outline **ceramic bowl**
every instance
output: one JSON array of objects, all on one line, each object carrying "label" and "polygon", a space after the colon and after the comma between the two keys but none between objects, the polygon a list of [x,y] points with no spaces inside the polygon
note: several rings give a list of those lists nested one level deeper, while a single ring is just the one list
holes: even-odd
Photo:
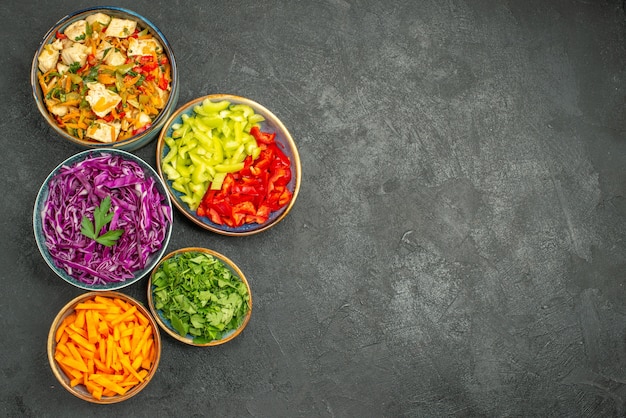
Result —
[{"label": "ceramic bowl", "polygon": [[[45,35],[33,59],[30,74],[32,93],[38,108],[48,125],[62,138],[82,148],[114,148],[132,151],[144,146],[155,139],[165,122],[177,105],[179,94],[179,78],[176,60],[170,45],[164,35],[154,24],[144,17],[133,11],[118,7],[110,6],[99,6],[76,11],[60,19]],[[79,21],[84,21],[88,17],[97,13],[102,13],[112,18],[117,18],[136,22],[138,30],[146,29],[161,46],[169,62],[171,79],[169,94],[164,105],[156,117],[147,125],[143,126],[131,137],[113,142],[103,142],[93,139],[83,138],[70,134],[69,129],[62,129],[55,118],[46,105],[46,95],[43,90],[39,78],[42,73],[39,63],[39,56],[57,40],[57,33],[63,34],[69,26]],[[92,136],[108,138],[105,134],[91,132]],[[63,71],[62,76],[72,71],[68,69]],[[104,122],[111,113],[102,116]],[[80,54],[72,55],[68,53],[70,57],[75,56],[80,58]],[[67,58],[68,61],[77,58]],[[58,115],[60,111],[56,111]]]},{"label": "ceramic bowl", "polygon": [[[157,324],[147,309],[139,302],[131,297],[119,292],[110,291],[108,292],[90,292],[81,294],[66,304],[58,313],[51,325],[47,342],[47,353],[50,366],[54,375],[62,386],[73,395],[88,402],[100,404],[110,404],[124,401],[138,394],[147,386],[155,374],[159,364],[161,353],[161,339]],[[103,395],[99,399],[90,392],[84,382],[84,377],[74,375],[77,369],[71,369],[63,365],[62,357],[73,354],[68,348],[70,342],[74,351],[91,350],[85,347],[91,344],[92,350],[92,356],[99,356],[101,352],[106,352],[107,346],[101,349],[100,345],[107,339],[106,332],[97,331],[98,337],[90,342],[85,338],[63,336],[64,330],[70,328],[63,323],[71,315],[76,312],[77,305],[88,303],[97,297],[112,301],[116,299],[136,309],[135,313],[118,324],[130,325],[131,322],[152,329],[144,341],[153,340],[145,351],[146,357],[152,359],[145,367],[143,381],[136,379],[139,383],[129,389],[124,394],[112,393]],[[112,368],[117,369],[114,373],[120,375],[128,375],[132,373],[120,362],[116,365],[111,356]],[[84,363],[90,373],[112,373],[112,370],[101,370],[96,362],[93,370],[89,370],[92,366],[88,360]],[[131,359],[144,354],[142,348],[135,351],[124,351]],[[105,360],[97,359],[106,367],[106,353]],[[129,337],[129,344],[134,344],[132,340],[133,336]],[[137,366],[136,373],[144,366]],[[110,330],[111,339],[115,338]],[[57,345],[63,345],[64,350]],[[98,310],[92,312],[103,312]]]},{"label": "ceramic bowl", "polygon": [[[207,230],[224,235],[233,236],[244,236],[259,233],[273,227],[286,217],[294,205],[299,192],[302,174],[301,163],[297,147],[291,135],[283,123],[270,111],[260,104],[250,99],[238,96],[225,94],[215,94],[195,98],[175,111],[168,120],[158,138],[156,152],[157,170],[166,184],[174,205],[189,219],[194,223]],[[234,105],[241,104],[251,106],[255,113],[263,116],[264,121],[260,122],[260,128],[262,132],[275,133],[275,140],[278,146],[291,161],[291,178],[286,187],[292,192],[292,197],[288,204],[280,209],[272,212],[267,220],[262,223],[246,223],[237,227],[232,227],[212,222],[207,216],[200,216],[181,199],[183,193],[173,188],[173,181],[168,178],[163,168],[163,161],[171,150],[165,139],[171,137],[175,128],[181,124],[184,118],[194,115],[194,108],[206,100],[213,102],[227,101]]]},{"label": "ceramic bowl", "polygon": [[[68,283],[82,289],[95,291],[114,290],[128,286],[138,281],[147,275],[158,262],[165,252],[171,236],[172,228],[172,207],[170,198],[161,179],[153,168],[140,158],[126,151],[115,149],[99,149],[97,150],[84,150],[70,157],[58,165],[47,177],[40,188],[36,198],[33,213],[33,221],[34,235],[39,251],[50,268],[61,278]],[[129,162],[138,165],[146,179],[150,178],[154,180],[156,191],[161,197],[161,208],[164,214],[163,224],[167,223],[164,231],[158,235],[163,237],[160,248],[152,250],[145,262],[145,267],[132,272],[132,277],[121,281],[112,281],[97,283],[91,275],[86,281],[80,280],[74,272],[60,267],[48,248],[46,235],[44,231],[44,223],[43,214],[49,195],[51,185],[57,175],[70,167],[74,167],[78,164],[90,159],[98,158],[104,156],[119,158],[117,161]],[[116,245],[110,247],[96,246],[95,251],[116,251]],[[63,242],[71,247],[73,241],[64,237]],[[85,249],[74,249],[78,251],[88,251]],[[106,190],[114,190],[107,186]],[[117,214],[122,216],[123,211]],[[142,226],[138,226],[135,231]]]},{"label": "ceramic bowl", "polygon": [[[152,273],[149,280],[147,293],[148,299],[148,305],[150,310],[160,327],[168,334],[175,339],[183,343],[194,346],[204,347],[221,345],[231,340],[240,335],[250,320],[252,311],[252,296],[249,284],[244,274],[235,263],[225,256],[215,251],[209,249],[197,247],[189,247],[174,251],[165,256],[155,268]],[[210,341],[200,342],[194,342],[193,336],[189,334],[183,336],[178,333],[173,326],[170,320],[166,318],[163,311],[156,308],[155,304],[156,298],[154,293],[157,289],[153,283],[155,279],[155,275],[162,263],[171,258],[186,254],[203,254],[211,256],[224,266],[237,278],[243,282],[248,292],[247,309],[247,313],[241,318],[237,327],[223,333],[221,337]]]}]

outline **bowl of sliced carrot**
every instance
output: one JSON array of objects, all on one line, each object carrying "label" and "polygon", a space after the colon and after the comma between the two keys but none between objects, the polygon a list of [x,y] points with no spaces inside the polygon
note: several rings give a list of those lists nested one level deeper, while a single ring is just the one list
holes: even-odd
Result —
[{"label": "bowl of sliced carrot", "polygon": [[248,98],[225,94],[213,94],[194,99],[179,108],[170,116],[158,138],[156,154],[157,170],[168,188],[173,204],[192,222],[210,231],[229,236],[245,236],[259,233],[273,227],[286,217],[293,207],[299,192],[302,175],[301,162],[296,144],[289,131],[277,116],[264,106]]},{"label": "bowl of sliced carrot", "polygon": [[158,326],[148,310],[138,300],[119,292],[109,291],[85,293],[73,299],[61,309],[50,327],[47,344],[48,359],[53,373],[62,386],[73,395],[88,402],[100,404],[110,404],[124,401],[136,395],[146,387],[153,377],[158,367],[161,353],[161,342]]},{"label": "bowl of sliced carrot", "polygon": [[178,71],[175,58],[170,45],[161,31],[146,18],[133,11],[113,6],[99,6],[76,11],[60,19],[45,35],[33,58],[30,75],[32,91],[36,105],[50,127],[61,137],[83,148],[113,147],[129,151],[142,147],[154,139],[177,104],[179,93]]}]

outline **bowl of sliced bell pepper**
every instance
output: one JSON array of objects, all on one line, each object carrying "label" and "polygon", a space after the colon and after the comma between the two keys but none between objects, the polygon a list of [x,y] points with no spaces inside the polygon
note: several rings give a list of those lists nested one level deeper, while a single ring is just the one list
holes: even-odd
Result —
[{"label": "bowl of sliced bell pepper", "polygon": [[293,138],[283,123],[269,110],[253,100],[235,95],[215,94],[197,98],[183,105],[170,116],[159,136],[156,151],[157,171],[166,184],[174,205],[190,220],[203,228],[223,235],[236,236],[252,235],[266,230],[276,225],[290,212],[297,198],[301,182],[301,166],[299,154]]}]

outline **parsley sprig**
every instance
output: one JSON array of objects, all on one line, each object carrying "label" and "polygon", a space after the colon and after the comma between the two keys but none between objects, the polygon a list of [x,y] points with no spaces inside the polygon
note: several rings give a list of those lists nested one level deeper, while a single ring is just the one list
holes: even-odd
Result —
[{"label": "parsley sprig", "polygon": [[111,204],[110,196],[107,196],[101,201],[100,206],[94,210],[94,223],[91,222],[88,217],[83,216],[81,224],[81,233],[86,236],[105,246],[110,247],[120,238],[124,231],[123,229],[110,230],[101,235],[100,236],[101,229],[113,219],[113,212],[109,212]]}]

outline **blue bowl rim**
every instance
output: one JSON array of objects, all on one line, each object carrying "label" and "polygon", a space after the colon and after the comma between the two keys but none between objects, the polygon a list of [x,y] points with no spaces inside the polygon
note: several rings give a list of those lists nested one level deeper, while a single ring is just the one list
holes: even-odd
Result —
[{"label": "blue bowl rim", "polygon": [[[48,175],[38,190],[34,205],[32,221],[34,236],[38,249],[44,260],[54,273],[68,283],[80,289],[94,291],[114,291],[131,285],[146,277],[159,262],[167,250],[173,229],[173,209],[171,200],[167,192],[167,187],[161,178],[151,165],[139,157],[127,151],[114,148],[85,150],[72,155],[56,166]],[[43,238],[43,232],[36,230],[41,223],[40,209],[48,195],[47,186],[52,179],[64,165],[81,161],[95,154],[101,155],[107,153],[116,154],[136,162],[155,179],[161,192],[165,195],[166,201],[172,215],[172,219],[167,228],[167,232],[160,250],[152,255],[152,259],[142,273],[129,280],[103,285],[90,285],[77,280],[55,265],[51,260]]]}]

